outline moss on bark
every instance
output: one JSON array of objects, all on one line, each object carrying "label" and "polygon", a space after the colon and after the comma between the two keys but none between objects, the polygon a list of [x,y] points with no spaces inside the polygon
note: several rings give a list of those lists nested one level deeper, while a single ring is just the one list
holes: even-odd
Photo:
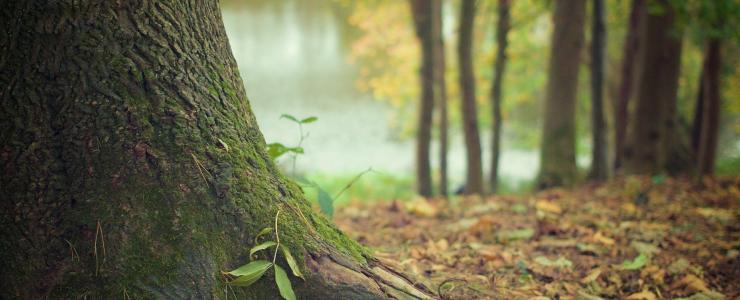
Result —
[{"label": "moss on bark", "polygon": [[0,46],[0,87],[0,164],[3,168],[0,189],[8,197],[1,202],[0,224],[0,288],[7,298],[222,298],[227,293],[254,299],[275,298],[278,294],[271,279],[263,280],[250,288],[227,289],[221,272],[245,263],[256,231],[273,224],[277,210],[285,212],[279,218],[281,242],[295,254],[308,280],[293,282],[302,298],[348,295],[354,298],[385,298],[384,287],[392,286],[371,270],[376,264],[367,250],[341,233],[332,223],[314,212],[299,187],[282,176],[265,152],[265,143],[250,108],[223,27],[217,1],[4,1],[0,6]]}]

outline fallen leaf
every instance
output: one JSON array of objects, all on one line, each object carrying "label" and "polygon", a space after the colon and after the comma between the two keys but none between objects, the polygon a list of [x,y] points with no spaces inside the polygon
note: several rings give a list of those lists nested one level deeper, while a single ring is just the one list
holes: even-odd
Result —
[{"label": "fallen leaf", "polygon": [[497,237],[500,242],[503,242],[517,240],[523,240],[530,239],[535,233],[534,229],[530,228],[523,228],[525,229],[509,230],[505,230],[498,232]]},{"label": "fallen leaf", "polygon": [[406,209],[412,214],[423,217],[435,217],[438,213],[438,209],[434,206],[429,203],[426,199],[420,197],[406,204]]},{"label": "fallen leaf", "polygon": [[593,239],[598,242],[608,246],[614,245],[615,243],[614,239],[612,239],[601,234],[603,233],[600,232],[596,232],[598,233],[594,234]]},{"label": "fallen leaf", "polygon": [[600,268],[595,268],[597,269],[594,269],[586,276],[580,280],[581,283],[586,284],[587,284],[594,281],[601,275],[602,271]]},{"label": "fallen leaf", "polygon": [[544,266],[550,267],[567,268],[572,266],[572,262],[571,261],[567,259],[562,257],[558,257],[558,259],[553,261],[544,256],[538,256],[533,260],[537,263]]},{"label": "fallen leaf", "polygon": [[648,291],[643,291],[641,292],[632,294],[626,297],[625,299],[632,300],[655,300],[658,298],[652,292]]},{"label": "fallen leaf", "polygon": [[633,260],[627,260],[622,263],[619,267],[624,270],[635,270],[639,269],[643,267],[647,264],[648,260],[648,257],[644,254],[640,254]]},{"label": "fallen leaf", "polygon": [[559,214],[563,212],[560,206],[553,202],[552,202],[545,200],[538,200],[535,205],[535,207],[539,210],[555,214]]},{"label": "fallen leaf", "polygon": [[696,292],[705,292],[710,291],[705,282],[696,276],[692,274],[688,274],[680,280],[676,282],[671,286],[671,290],[679,290],[684,291],[689,293]]},{"label": "fallen leaf", "polygon": [[672,263],[668,268],[668,272],[673,275],[677,274],[682,273],[687,269],[690,267],[690,263],[684,258],[680,258]]}]

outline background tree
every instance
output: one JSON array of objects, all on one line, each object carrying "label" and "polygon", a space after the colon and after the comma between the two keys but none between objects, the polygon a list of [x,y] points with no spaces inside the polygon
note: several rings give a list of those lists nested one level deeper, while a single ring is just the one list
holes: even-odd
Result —
[{"label": "background tree", "polygon": [[458,49],[458,58],[460,71],[459,82],[462,94],[462,111],[463,127],[466,149],[467,166],[466,181],[464,192],[468,194],[483,194],[483,181],[481,155],[481,149],[478,125],[475,85],[475,78],[473,68],[472,54],[473,36],[473,26],[475,15],[475,0],[463,0],[460,17]]},{"label": "background tree", "polygon": [[508,44],[507,34],[510,28],[510,0],[498,0],[498,19],[496,27],[496,35],[497,51],[494,66],[494,77],[492,83],[491,94],[493,126],[492,131],[492,146],[491,171],[489,182],[489,186],[492,193],[497,193],[498,176],[502,123],[501,103],[502,101],[502,84],[506,61],[506,51]]},{"label": "background tree", "polygon": [[637,56],[640,45],[640,25],[645,17],[645,0],[633,0],[631,3],[628,25],[628,30],[623,47],[623,55],[621,63],[621,75],[620,84],[617,97],[615,102],[614,117],[615,138],[614,149],[614,170],[620,169],[622,162],[622,157],[629,118],[628,113],[629,102],[633,92],[633,87],[636,83],[636,77],[635,66],[637,66]]},{"label": "background tree", "polygon": [[641,45],[638,70],[638,86],[636,87],[635,108],[629,123],[629,128],[626,146],[623,155],[625,172],[629,174],[656,174],[667,170],[668,162],[672,151],[679,145],[676,135],[676,102],[682,43],[680,30],[675,25],[676,12],[674,8],[665,1],[656,1],[654,9],[648,12],[643,30]]},{"label": "background tree", "polygon": [[701,76],[702,82],[700,86],[701,92],[699,98],[700,112],[701,116],[700,123],[694,124],[694,126],[699,128],[699,132],[697,158],[697,169],[699,174],[704,175],[712,175],[714,168],[715,158],[718,136],[720,105],[720,78],[721,56],[721,43],[719,38],[711,38],[707,44]]},{"label": "background tree", "polygon": [[699,2],[693,22],[693,33],[704,46],[703,61],[698,94],[695,108],[692,139],[692,144],[696,157],[696,165],[699,175],[711,175],[714,171],[715,160],[717,149],[719,129],[721,104],[721,95],[720,91],[722,75],[722,46],[727,42],[731,44],[740,40],[740,35],[736,30],[740,13],[740,4],[735,1],[725,0],[721,1]]},{"label": "background tree", "polygon": [[607,141],[607,131],[604,116],[603,98],[604,76],[605,70],[604,66],[606,46],[605,4],[603,0],[594,0],[592,3],[592,26],[591,55],[591,94],[592,134],[592,158],[590,174],[590,178],[596,180],[604,180],[608,178]]},{"label": "background tree", "polygon": [[[313,213],[300,188],[282,176],[264,150],[266,146],[248,102],[224,29],[217,1],[191,1],[8,1],[0,3],[0,86],[0,154],[2,199],[0,218],[0,287],[5,297],[25,299],[118,298],[223,298],[224,282],[221,272],[248,261],[246,253],[260,229],[278,224],[281,245],[293,252],[307,280],[292,279],[301,298],[388,298],[384,290],[401,282],[411,294],[418,292],[407,281],[383,278],[391,274],[326,219]],[[276,298],[275,281],[263,279],[247,290],[236,288],[237,297]]]},{"label": "background tree", "polygon": [[421,94],[419,102],[419,112],[416,145],[416,174],[418,193],[423,196],[428,197],[432,196],[432,188],[430,158],[430,145],[435,93],[434,92],[435,86],[434,49],[435,40],[433,36],[432,23],[433,16],[432,11],[432,2],[423,0],[410,0],[411,6],[416,33],[421,45],[422,59],[419,72],[420,76],[421,90]]},{"label": "background tree", "polygon": [[540,154],[541,158],[541,164],[537,187],[542,188],[572,183],[576,176],[575,147],[575,108],[580,61],[580,54],[584,41],[585,0],[574,0],[572,1],[554,1],[553,31],[545,103],[543,135]]},{"label": "background tree", "polygon": [[448,194],[448,173],[447,175],[448,165],[447,159],[448,153],[448,118],[447,95],[445,76],[446,65],[445,52],[445,47],[443,33],[442,0],[431,0],[432,12],[432,21],[431,27],[433,44],[434,60],[434,97],[439,108],[438,112],[439,122],[439,194],[445,198]]}]

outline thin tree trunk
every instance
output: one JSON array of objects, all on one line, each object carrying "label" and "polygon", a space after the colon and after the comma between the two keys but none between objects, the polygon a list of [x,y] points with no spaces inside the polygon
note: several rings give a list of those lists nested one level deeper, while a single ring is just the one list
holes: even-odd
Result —
[{"label": "thin tree trunk", "polygon": [[442,197],[448,196],[448,180],[447,169],[448,165],[447,161],[448,149],[448,122],[447,95],[445,79],[445,52],[444,39],[442,29],[442,0],[431,0],[432,10],[432,38],[434,42],[433,51],[434,49],[434,89],[434,97],[439,108],[439,161],[439,192]]},{"label": "thin tree trunk", "polygon": [[[698,88],[695,106],[694,111],[693,121],[691,129],[691,150],[694,155],[696,160],[696,164],[698,165],[698,156],[700,144],[702,126],[704,113],[703,114],[704,106],[704,77],[705,77],[704,73],[705,71],[703,67],[699,77]],[[705,59],[706,61],[706,54]]]},{"label": "thin tree trunk", "polygon": [[635,108],[630,123],[623,160],[625,172],[629,174],[657,174],[668,170],[671,153],[680,145],[676,130],[676,104],[681,52],[681,38],[674,25],[675,11],[665,0],[657,3],[663,6],[665,13],[658,15],[648,14],[644,28],[641,44],[646,45],[641,50],[638,84],[636,88]]},{"label": "thin tree trunk", "polygon": [[629,121],[628,114],[629,103],[633,92],[633,87],[636,82],[636,77],[635,67],[638,66],[638,50],[640,47],[640,25],[645,15],[645,0],[633,0],[631,6],[628,31],[623,48],[623,54],[621,70],[621,81],[615,111],[615,138],[614,169],[617,170],[621,168],[626,134]]},{"label": "thin tree trunk", "polygon": [[580,61],[580,55],[584,40],[585,0],[570,0],[568,1],[555,1],[554,22],[550,60],[549,64],[543,133],[543,138],[541,146],[541,164],[537,186],[541,189],[554,186],[567,185],[574,182],[576,175],[575,146],[575,109]]},{"label": "thin tree trunk", "polygon": [[605,9],[603,0],[593,0],[591,55],[592,59],[591,71],[592,112],[592,158],[590,176],[591,179],[600,181],[608,179],[607,144],[606,136],[607,132],[604,117],[603,97],[604,75],[605,71],[604,64],[606,45]]},{"label": "thin tree trunk", "polygon": [[427,197],[431,197],[433,192],[432,188],[430,158],[430,149],[431,135],[434,101],[434,79],[435,75],[434,64],[434,41],[432,35],[432,6],[429,1],[421,0],[411,0],[411,7],[417,36],[421,44],[422,58],[420,69],[420,76],[421,92],[417,134],[416,157],[417,183],[418,193],[422,196]]},{"label": "thin tree trunk", "polygon": [[467,194],[483,194],[483,181],[481,155],[481,149],[477,117],[475,82],[472,59],[473,32],[473,28],[475,13],[475,0],[463,0],[460,19],[458,49],[458,57],[460,69],[460,75],[459,79],[462,92],[462,107],[463,127],[466,147],[467,163],[467,170],[466,183],[464,192]]},{"label": "thin tree trunk", "polygon": [[[290,278],[300,298],[385,298],[401,289],[420,297],[430,295],[380,265],[366,250],[340,232],[332,223],[314,212],[298,186],[283,177],[265,152],[265,142],[248,102],[226,37],[217,1],[191,1],[6,1],[0,4],[0,107],[0,189],[4,195],[0,205],[0,290],[5,298],[34,299],[113,299],[117,298],[146,299],[224,299],[227,292],[240,298],[265,299],[278,297],[275,282],[269,274],[249,288],[227,288],[221,272],[248,262],[247,252],[260,229],[278,224],[281,245],[291,250],[307,280]],[[286,262],[280,258],[277,263],[287,268]]]},{"label": "thin tree trunk", "polygon": [[702,76],[702,112],[700,137],[698,145],[698,153],[697,157],[698,165],[698,173],[701,175],[713,175],[716,153],[721,101],[720,98],[720,80],[721,58],[721,43],[718,38],[714,38],[709,41],[705,55]]},{"label": "thin tree trunk", "polygon": [[510,0],[499,0],[498,5],[498,17],[496,37],[497,45],[497,50],[496,59],[494,65],[494,77],[491,90],[492,112],[493,121],[492,136],[492,145],[491,172],[489,181],[489,185],[492,193],[497,193],[498,189],[498,176],[502,122],[501,104],[502,100],[502,86],[503,78],[506,62],[506,51],[508,44],[507,34],[510,28]]}]

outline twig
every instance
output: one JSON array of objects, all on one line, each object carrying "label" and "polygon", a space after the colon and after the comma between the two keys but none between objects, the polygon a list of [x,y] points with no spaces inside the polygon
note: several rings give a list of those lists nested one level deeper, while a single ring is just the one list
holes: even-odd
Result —
[{"label": "twig", "polygon": [[275,264],[278,251],[278,249],[280,246],[280,242],[278,230],[278,218],[281,211],[280,207],[278,207],[278,210],[276,214],[275,221],[275,229],[276,245],[273,260],[273,265]]},{"label": "twig", "polygon": [[202,177],[206,183],[207,185],[208,183],[208,181],[205,176],[203,172],[204,171],[210,176],[208,177],[213,177],[208,171],[208,170],[204,168],[197,158],[193,153],[190,153],[195,162]]},{"label": "twig", "polygon": [[372,167],[371,167],[366,170],[360,173],[353,178],[343,189],[339,191],[333,199],[334,199],[335,202],[338,198],[340,196],[347,190],[357,181],[365,174],[372,171]]}]

